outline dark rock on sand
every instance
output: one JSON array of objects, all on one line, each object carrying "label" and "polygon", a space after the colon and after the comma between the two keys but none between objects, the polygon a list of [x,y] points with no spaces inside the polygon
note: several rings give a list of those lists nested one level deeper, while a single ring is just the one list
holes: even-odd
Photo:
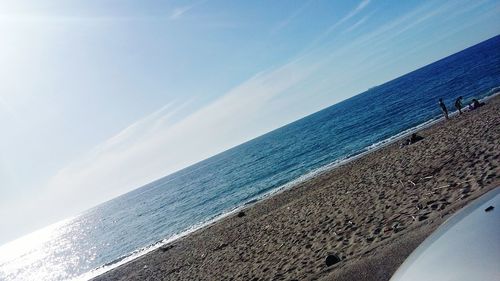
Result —
[{"label": "dark rock on sand", "polygon": [[228,246],[228,244],[226,243],[221,243],[214,249],[215,251],[220,250]]},{"label": "dark rock on sand", "polygon": [[418,217],[418,221],[422,221],[428,219],[428,216],[426,215],[422,215]]},{"label": "dark rock on sand", "polygon": [[165,245],[161,247],[160,246],[160,250],[163,252],[165,252],[173,248],[175,246],[173,245]]},{"label": "dark rock on sand", "polygon": [[340,257],[335,254],[329,254],[326,258],[325,262],[326,266],[330,266],[335,264],[341,261]]},{"label": "dark rock on sand", "polygon": [[245,212],[242,211],[238,213],[237,216],[238,217],[244,217],[246,215]]}]

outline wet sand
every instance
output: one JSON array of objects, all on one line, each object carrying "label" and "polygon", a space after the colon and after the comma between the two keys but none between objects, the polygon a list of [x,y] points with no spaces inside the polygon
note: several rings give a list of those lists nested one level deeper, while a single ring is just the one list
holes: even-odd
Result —
[{"label": "wet sand", "polygon": [[[500,95],[478,109],[436,124],[419,132],[425,139],[400,149],[399,143],[394,143],[313,178],[249,207],[240,214],[233,215],[95,278],[95,280],[388,280],[397,268],[419,243],[453,213],[471,201],[500,184]],[[340,261],[328,266],[325,261],[329,255],[339,257]]]}]

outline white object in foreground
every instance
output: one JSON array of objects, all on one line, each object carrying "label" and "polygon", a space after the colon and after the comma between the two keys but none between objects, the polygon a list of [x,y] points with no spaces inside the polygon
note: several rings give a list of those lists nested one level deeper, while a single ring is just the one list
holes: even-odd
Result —
[{"label": "white object in foreground", "polygon": [[500,280],[500,187],[498,187],[473,202],[453,216],[442,225],[431,235],[409,256],[392,277],[390,281],[407,281],[438,280],[443,281],[496,280]]}]

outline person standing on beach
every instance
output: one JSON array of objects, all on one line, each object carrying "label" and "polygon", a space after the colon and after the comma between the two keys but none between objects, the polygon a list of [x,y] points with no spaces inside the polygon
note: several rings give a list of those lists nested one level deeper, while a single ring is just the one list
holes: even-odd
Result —
[{"label": "person standing on beach", "polygon": [[439,100],[439,105],[441,108],[446,119],[449,119],[448,115],[448,111],[441,97]]},{"label": "person standing on beach", "polygon": [[456,99],[455,104],[455,106],[459,112],[459,114],[463,114],[462,113],[461,109],[463,108],[462,100],[462,96],[460,96]]}]

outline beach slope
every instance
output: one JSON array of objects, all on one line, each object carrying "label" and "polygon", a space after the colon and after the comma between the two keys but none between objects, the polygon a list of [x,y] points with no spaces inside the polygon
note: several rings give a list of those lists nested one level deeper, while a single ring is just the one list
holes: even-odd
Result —
[{"label": "beach slope", "polygon": [[387,280],[415,247],[448,217],[469,202],[500,184],[500,97],[496,96],[478,109],[436,124],[419,132],[423,139],[411,145],[400,148],[398,143],[391,144],[341,166],[318,175],[287,190],[251,206],[241,213],[226,218],[99,276],[94,280]]}]

